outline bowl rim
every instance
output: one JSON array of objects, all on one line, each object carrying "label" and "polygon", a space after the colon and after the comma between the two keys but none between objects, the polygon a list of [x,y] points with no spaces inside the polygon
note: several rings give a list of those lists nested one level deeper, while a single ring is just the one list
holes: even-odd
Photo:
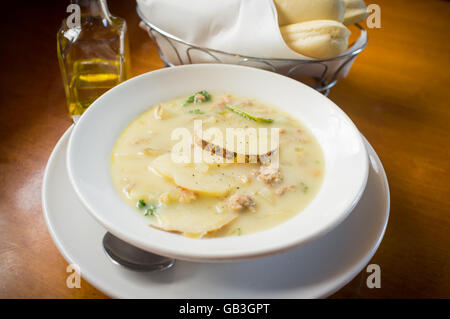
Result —
[{"label": "bowl rim", "polygon": [[[119,84],[102,95],[87,109],[77,122],[70,137],[67,149],[67,168],[70,181],[77,196],[90,215],[115,236],[139,248],[158,254],[183,260],[210,262],[217,262],[239,260],[255,258],[281,253],[296,247],[302,246],[318,238],[323,236],[345,220],[357,204],[361,197],[367,184],[369,167],[367,152],[362,137],[355,125],[342,109],[330,100],[315,90],[302,83],[285,76],[272,72],[246,66],[209,63],[207,64],[193,64],[155,70],[139,75]],[[94,209],[77,182],[77,178],[74,171],[73,144],[77,137],[77,133],[85,120],[101,103],[102,97],[115,94],[119,87],[128,86],[147,77],[156,76],[161,73],[172,72],[180,72],[184,69],[196,69],[199,68],[215,68],[248,69],[244,72],[269,73],[275,77],[283,78],[283,80],[293,82],[297,85],[302,86],[318,98],[328,102],[351,127],[358,135],[357,139],[364,151],[365,156],[362,157],[363,174],[359,189],[346,208],[342,211],[331,221],[322,224],[316,232],[306,238],[292,236],[288,243],[254,247],[250,250],[232,251],[204,251],[200,250],[194,251],[185,251],[177,247],[169,247],[163,243],[144,242],[142,238],[134,234],[127,233],[119,226],[107,220]],[[172,233],[183,241],[194,241],[198,242],[207,241],[239,241],[268,231],[263,231],[243,236],[200,239],[194,239]],[[297,215],[293,215],[287,222]],[[154,229],[152,230],[161,232],[160,230]]]}]

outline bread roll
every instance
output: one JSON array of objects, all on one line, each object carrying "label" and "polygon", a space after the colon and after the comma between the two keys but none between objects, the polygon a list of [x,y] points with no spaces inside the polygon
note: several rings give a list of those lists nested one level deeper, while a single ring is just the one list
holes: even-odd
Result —
[{"label": "bread roll", "polygon": [[335,20],[341,22],[344,20],[345,8],[345,4],[343,0],[274,0],[275,5],[278,13],[278,22],[280,26],[313,20]]},{"label": "bread roll", "polygon": [[363,0],[342,0],[346,3],[346,8],[344,18],[344,25],[349,25],[360,22],[366,19],[368,15],[368,12],[365,4]]},{"label": "bread roll", "polygon": [[293,50],[303,55],[314,58],[324,59],[337,56],[343,53],[347,50],[350,32],[342,23],[331,20],[314,20],[311,21],[287,25],[280,28],[283,38],[288,46]]}]

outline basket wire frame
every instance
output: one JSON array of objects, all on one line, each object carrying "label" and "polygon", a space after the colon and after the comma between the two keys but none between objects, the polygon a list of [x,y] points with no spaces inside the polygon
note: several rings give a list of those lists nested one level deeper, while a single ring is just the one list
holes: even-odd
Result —
[{"label": "basket wire frame", "polygon": [[[259,58],[231,53],[199,46],[192,44],[170,34],[159,28],[147,21],[137,6],[137,13],[143,24],[147,27],[148,33],[156,44],[158,53],[163,62],[165,67],[173,67],[177,65],[194,64],[192,53],[196,51],[201,52],[209,56],[218,63],[229,63],[224,61],[218,56],[232,57],[238,60],[234,64],[243,65],[253,63],[263,64],[265,68],[271,71],[285,75],[295,79],[299,80],[295,75],[298,70],[307,66],[314,66],[324,68],[319,76],[308,76],[314,81],[315,85],[309,85],[326,96],[328,95],[331,88],[337,84],[340,74],[348,64],[353,62],[357,55],[364,50],[368,43],[367,38],[362,44],[350,51],[339,56],[327,59],[304,60],[300,59]],[[175,64],[167,60],[156,37],[165,41],[173,51],[179,64]],[[187,61],[183,60],[180,53],[174,44],[173,41],[182,45],[185,49],[185,54]],[[341,64],[330,74],[328,63],[336,61]],[[280,66],[274,65],[274,63],[285,63],[292,65],[288,68],[287,72],[280,70]],[[361,33],[366,30],[359,24],[355,24]]]}]

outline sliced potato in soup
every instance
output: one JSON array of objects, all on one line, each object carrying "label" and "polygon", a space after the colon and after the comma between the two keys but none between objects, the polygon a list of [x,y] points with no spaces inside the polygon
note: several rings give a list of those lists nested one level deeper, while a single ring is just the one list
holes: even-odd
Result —
[{"label": "sliced potato in soup", "polygon": [[234,171],[232,167],[223,167],[220,169],[216,167],[209,168],[209,166],[204,163],[197,164],[193,163],[186,164],[182,163],[175,163],[171,158],[171,154],[165,154],[156,158],[150,165],[150,167],[162,175],[171,179],[177,186],[197,192],[207,194],[214,196],[224,195],[234,188],[238,182],[238,179],[232,175]]}]

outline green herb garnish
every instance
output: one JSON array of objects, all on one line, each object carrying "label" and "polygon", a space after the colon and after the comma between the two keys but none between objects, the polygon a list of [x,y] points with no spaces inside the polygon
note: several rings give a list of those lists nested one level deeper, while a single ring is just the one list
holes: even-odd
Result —
[{"label": "green herb garnish", "polygon": [[137,202],[136,207],[142,210],[146,209],[144,215],[146,216],[151,215],[152,217],[157,209],[157,207],[152,203],[148,204],[142,199],[141,199]]},{"label": "green herb garnish", "polygon": [[189,109],[188,113],[193,114],[204,114],[204,112],[197,108],[198,109],[190,110]]},{"label": "green herb garnish", "polygon": [[[186,106],[193,103],[201,103],[209,101],[211,98],[211,96],[207,91],[203,90],[192,95],[184,102],[183,106]],[[201,96],[203,97],[200,97]]]},{"label": "green herb garnish", "polygon": [[145,209],[145,214],[143,215],[147,216],[149,215],[153,216],[156,211],[157,207],[153,204],[150,204],[146,210]]},{"label": "green herb garnish", "polygon": [[305,193],[307,193],[309,189],[309,187],[305,184],[302,182],[299,184],[302,186],[304,194]]},{"label": "green herb garnish", "polygon": [[184,102],[183,106],[186,106],[192,103],[194,103],[195,98],[193,94],[192,96],[191,96]]},{"label": "green herb garnish", "polygon": [[144,200],[142,199],[140,199],[137,203],[137,205],[136,203],[137,208],[142,209],[146,207],[146,204]]},{"label": "green herb garnish", "polygon": [[225,105],[226,108],[239,115],[247,119],[252,120],[258,122],[267,123],[271,123],[275,120],[269,118],[265,118],[254,115],[251,114],[235,106],[229,105]]}]

